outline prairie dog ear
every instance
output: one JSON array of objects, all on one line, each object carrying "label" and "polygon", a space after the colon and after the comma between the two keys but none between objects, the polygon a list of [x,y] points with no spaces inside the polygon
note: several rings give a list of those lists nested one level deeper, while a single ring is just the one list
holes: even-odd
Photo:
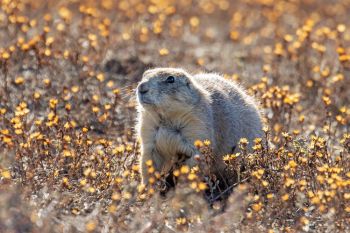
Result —
[{"label": "prairie dog ear", "polygon": [[186,73],[186,77],[185,82],[188,87],[193,87],[194,83],[194,82],[191,78],[191,74]]}]

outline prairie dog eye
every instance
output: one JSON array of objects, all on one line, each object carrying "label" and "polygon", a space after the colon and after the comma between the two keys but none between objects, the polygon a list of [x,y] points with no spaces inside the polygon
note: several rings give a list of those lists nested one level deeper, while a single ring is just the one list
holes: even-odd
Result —
[{"label": "prairie dog eye", "polygon": [[175,78],[172,76],[168,76],[166,80],[167,83],[174,83],[175,82]]}]

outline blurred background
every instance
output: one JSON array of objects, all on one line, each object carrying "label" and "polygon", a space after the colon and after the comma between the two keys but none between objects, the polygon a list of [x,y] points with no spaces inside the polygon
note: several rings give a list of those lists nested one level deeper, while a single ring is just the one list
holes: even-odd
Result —
[{"label": "blurred background", "polygon": [[[285,1],[259,0],[244,0],[238,1],[218,0],[140,1],[136,0],[70,1],[21,1],[3,0],[1,4],[0,19],[0,53],[6,61],[6,81],[2,75],[2,100],[7,102],[3,105],[16,106],[19,98],[29,98],[34,92],[57,96],[65,92],[70,87],[79,85],[82,89],[82,97],[85,102],[94,101],[92,93],[97,92],[101,97],[97,102],[112,97],[98,86],[108,83],[108,88],[123,88],[123,95],[132,96],[134,87],[145,69],[158,66],[170,66],[187,68],[192,72],[203,71],[219,72],[229,78],[240,82],[247,87],[267,76],[269,84],[288,85],[296,92],[312,92],[312,96],[323,95],[317,92],[319,86],[330,85],[318,80],[323,76],[348,75],[350,30],[348,29],[350,1],[295,0]],[[309,104],[305,103],[307,108],[315,106],[312,98]],[[50,82],[52,89],[48,89],[45,80]],[[337,87],[337,92],[342,92],[341,87]]]}]

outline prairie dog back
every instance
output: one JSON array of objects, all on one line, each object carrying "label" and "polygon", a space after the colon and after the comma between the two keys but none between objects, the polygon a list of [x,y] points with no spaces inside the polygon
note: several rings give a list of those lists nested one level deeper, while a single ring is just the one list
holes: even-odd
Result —
[{"label": "prairie dog back", "polygon": [[[245,93],[244,89],[235,83],[231,81],[226,80],[221,76],[217,74],[204,73],[195,75],[194,78],[195,82],[210,93],[211,105],[213,113],[213,122],[216,129],[216,140],[218,144],[216,152],[220,154],[227,152],[227,148],[233,141],[236,146],[240,138],[246,138],[251,142],[256,138],[263,138],[261,116],[254,99]],[[220,151],[221,148],[225,150]]]}]

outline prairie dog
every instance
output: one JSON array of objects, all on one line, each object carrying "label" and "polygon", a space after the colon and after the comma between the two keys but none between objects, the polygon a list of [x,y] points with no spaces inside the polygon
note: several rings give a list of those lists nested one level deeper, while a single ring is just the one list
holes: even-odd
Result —
[{"label": "prairie dog", "polygon": [[[192,167],[196,165],[195,155],[200,153],[193,144],[197,140],[210,140],[215,158],[215,172],[225,173],[225,165],[221,156],[233,153],[240,138],[247,138],[251,143],[256,138],[263,138],[261,116],[253,99],[244,92],[238,85],[225,79],[220,75],[212,73],[205,73],[192,75],[182,69],[174,68],[154,68],[146,71],[143,75],[142,79],[137,88],[138,112],[137,132],[141,142],[141,168],[142,182],[146,185],[149,177],[146,162],[151,159],[156,170],[160,172],[168,172],[174,163],[179,159],[179,155],[185,155],[186,159],[184,163]],[[229,176],[231,174],[223,174]]]}]

